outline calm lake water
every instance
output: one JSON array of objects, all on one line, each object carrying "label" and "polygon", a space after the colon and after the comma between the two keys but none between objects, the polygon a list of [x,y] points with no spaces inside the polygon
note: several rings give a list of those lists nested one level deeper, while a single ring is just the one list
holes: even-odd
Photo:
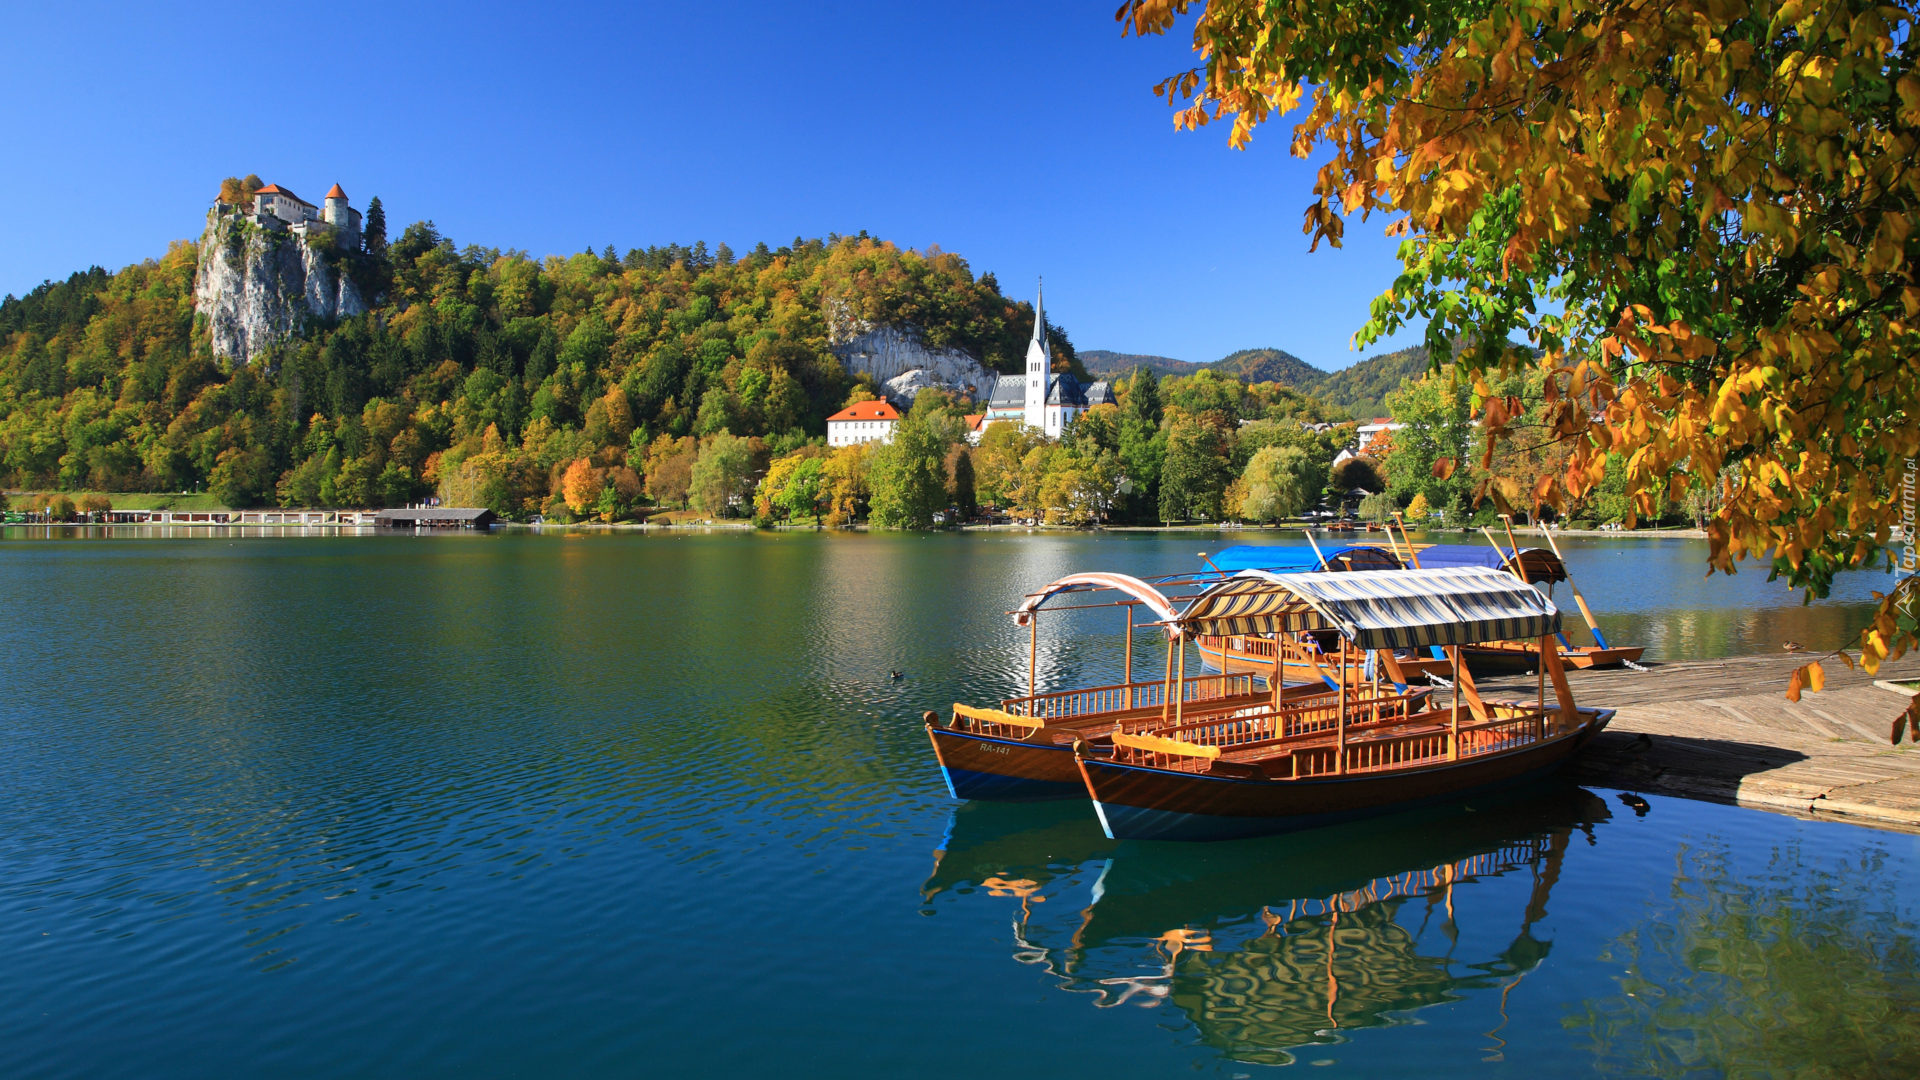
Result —
[{"label": "calm lake water", "polygon": [[[1075,569],[1182,570],[1209,540],[1192,536],[494,535],[259,539],[47,538],[14,528],[0,537],[0,647],[8,674],[0,721],[0,1075],[11,1077],[562,1075],[1256,1076],[1287,1066],[1366,1076],[1567,1074],[1915,1076],[1920,1057],[1920,838],[1649,796],[1642,814],[1609,791],[1556,783],[1507,798],[1273,840],[1197,846],[1107,842],[1085,805],[957,805],[947,797],[917,719],[922,709],[1007,694],[1025,682],[1026,635],[1001,614],[1028,588]],[[1697,541],[1583,541],[1567,555],[1610,635],[1671,657],[1837,644],[1851,634],[1879,577],[1854,580],[1811,609],[1757,573],[1702,583]],[[1042,626],[1042,682],[1063,685],[1117,674],[1119,617],[1102,611]]]}]

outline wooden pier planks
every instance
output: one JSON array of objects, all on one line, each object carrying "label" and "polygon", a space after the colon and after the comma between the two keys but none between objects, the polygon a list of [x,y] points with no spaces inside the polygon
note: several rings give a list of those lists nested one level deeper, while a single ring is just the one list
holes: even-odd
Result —
[{"label": "wooden pier planks", "polygon": [[[1826,662],[1826,689],[1790,703],[1784,693],[1792,669],[1816,657],[1806,652],[1648,665],[1651,670],[1570,671],[1573,691],[1581,705],[1619,709],[1610,727],[1567,767],[1569,775],[1584,782],[1648,792],[1735,803],[1780,812],[1841,820],[1901,831],[1920,832],[1920,749],[1887,742],[1892,719],[1908,704],[1905,696],[1872,685],[1873,679],[1836,661]],[[1534,679],[1519,676],[1482,680],[1483,690],[1532,697]],[[1877,679],[1920,679],[1920,655],[1883,665]]]}]

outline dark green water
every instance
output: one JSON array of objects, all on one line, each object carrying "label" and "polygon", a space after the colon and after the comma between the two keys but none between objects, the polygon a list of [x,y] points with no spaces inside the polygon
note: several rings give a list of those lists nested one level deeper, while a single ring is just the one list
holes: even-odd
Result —
[{"label": "dark green water", "polygon": [[[1002,614],[1026,588],[1074,569],[1175,570],[1191,563],[1194,536],[472,536],[281,539],[36,538],[12,529],[0,543],[0,633],[7,674],[0,726],[0,1075],[109,1077],[518,1075],[1235,1076],[1331,1063],[1341,1075],[1913,1076],[1920,1067],[1920,842],[1912,837],[1653,797],[1643,817],[1610,792],[1557,784],[1509,799],[1282,839],[1221,845],[1111,844],[1082,806],[957,806],[946,797],[917,720],[921,709],[1009,692],[1024,682],[1025,638]],[[1668,656],[1749,650],[1786,635],[1820,648],[1850,631],[1871,582],[1814,609],[1743,574],[1737,602],[1696,607],[1697,546],[1639,541],[1568,552],[1590,597]],[[1110,618],[1088,616],[1076,634],[1043,635],[1042,680],[1060,685],[1111,676],[1120,662]]]}]

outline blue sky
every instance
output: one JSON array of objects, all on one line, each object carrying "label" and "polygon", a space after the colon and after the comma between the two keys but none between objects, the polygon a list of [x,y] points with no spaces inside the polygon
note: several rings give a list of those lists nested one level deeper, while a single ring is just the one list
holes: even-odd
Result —
[{"label": "blue sky", "polygon": [[703,240],[745,248],[862,229],[907,246],[953,250],[1021,297],[1045,274],[1049,315],[1081,346],[1212,361],[1237,348],[1278,346],[1326,369],[1358,360],[1348,340],[1398,266],[1379,222],[1350,222],[1346,249],[1309,253],[1300,225],[1313,167],[1289,156],[1284,127],[1269,127],[1245,153],[1226,148],[1222,129],[1178,134],[1150,85],[1191,62],[1188,36],[1123,40],[1111,16],[1118,3],[767,3],[706,0],[694,5],[317,4],[285,6],[62,3],[11,7],[0,47],[0,92],[8,106],[7,166],[0,172],[0,293],[16,293],[93,264],[119,268],[196,234],[221,177],[255,172],[314,201],[337,180],[359,207],[380,195],[392,226],[429,218],[456,242],[523,249],[537,255]]}]

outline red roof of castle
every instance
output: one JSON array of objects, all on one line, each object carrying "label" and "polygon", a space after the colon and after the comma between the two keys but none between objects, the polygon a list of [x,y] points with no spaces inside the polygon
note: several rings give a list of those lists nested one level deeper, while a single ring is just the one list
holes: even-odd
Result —
[{"label": "red roof of castle", "polygon": [[276,184],[269,184],[260,188],[255,192],[255,196],[274,194],[283,196],[301,204],[311,206],[311,205],[291,191]]},{"label": "red roof of castle", "polygon": [[336,198],[347,199],[346,194],[338,183],[335,183],[326,194],[324,198],[331,199]]},{"label": "red roof of castle", "polygon": [[967,414],[964,418],[965,425],[969,431],[977,431],[983,429],[985,418],[985,414]]},{"label": "red roof of castle", "polygon": [[892,405],[884,401],[868,401],[852,405],[829,417],[827,421],[878,420],[899,420],[899,414]]}]

